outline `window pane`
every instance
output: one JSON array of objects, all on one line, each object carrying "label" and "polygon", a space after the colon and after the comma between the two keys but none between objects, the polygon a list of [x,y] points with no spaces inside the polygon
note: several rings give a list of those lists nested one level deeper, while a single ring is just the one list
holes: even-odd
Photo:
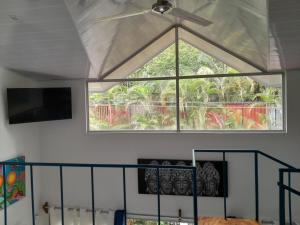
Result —
[{"label": "window pane", "polygon": [[142,78],[161,77],[168,77],[175,76],[176,74],[176,68],[175,61],[176,63],[175,50],[175,44],[173,44],[167,48],[159,53],[159,54],[129,76],[127,77],[130,78]]},{"label": "window pane", "polygon": [[180,80],[180,126],[182,130],[283,130],[282,86],[282,75],[273,75],[271,76],[235,77],[210,78],[188,79]]},{"label": "window pane", "polygon": [[89,83],[89,128],[91,131],[104,130],[176,130],[176,108],[175,81],[171,80],[159,80],[157,81],[148,81],[113,83]]},{"label": "window pane", "polygon": [[179,74],[182,76],[200,75],[221,74],[231,74],[238,73],[237,69],[232,68],[219,60],[211,56],[191,45],[181,40],[179,42]]},{"label": "window pane", "polygon": [[175,50],[175,44],[172,44],[168,47],[160,51],[156,50],[155,52],[145,53],[140,58],[127,62],[125,67],[124,65],[121,70],[117,70],[108,75],[105,79],[122,79],[143,78],[166,77],[174,77],[176,74],[176,68],[175,61],[176,63]]}]

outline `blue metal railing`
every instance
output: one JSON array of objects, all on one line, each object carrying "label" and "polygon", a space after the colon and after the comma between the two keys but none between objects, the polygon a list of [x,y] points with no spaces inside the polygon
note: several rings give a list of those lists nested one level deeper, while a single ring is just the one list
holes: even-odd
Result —
[{"label": "blue metal railing", "polygon": [[[59,168],[61,216],[62,220],[62,225],[64,225],[64,211],[63,168],[67,167],[90,168],[91,182],[92,212],[92,224],[95,225],[95,207],[94,172],[94,168],[120,168],[123,172],[123,205],[125,213],[125,222],[127,219],[126,178],[126,169],[130,168],[143,169],[151,168],[157,170],[157,220],[159,225],[161,222],[160,195],[160,170],[165,169],[192,170],[193,211],[193,216],[194,224],[198,225],[198,209],[197,194],[196,153],[222,153],[223,159],[223,168],[225,172],[223,175],[224,184],[223,188],[224,196],[224,218],[227,219],[227,193],[228,193],[226,180],[227,176],[225,168],[226,155],[230,153],[246,153],[254,154],[255,193],[255,217],[258,222],[259,220],[259,178],[258,180],[259,173],[258,156],[260,155],[281,165],[287,167],[287,169],[279,169],[279,186],[280,208],[279,210],[280,214],[280,225],[284,225],[285,223],[285,198],[285,191],[288,190],[289,196],[288,200],[289,204],[289,212],[290,224],[292,220],[291,199],[291,193],[298,195],[300,194],[300,192],[292,188],[291,187],[291,173],[300,172],[300,169],[296,169],[292,166],[272,156],[257,150],[205,150],[193,149],[193,166],[172,166],[150,165],[118,164],[97,164],[63,163],[51,163],[29,162],[22,163],[16,162],[0,162],[3,167],[3,178],[4,218],[4,225],[8,225],[7,208],[7,202],[6,168],[7,165],[29,166],[30,170],[31,198],[32,220],[32,224],[35,225],[35,207],[34,202],[35,198],[34,193],[34,180],[33,167],[55,167]],[[288,185],[284,185],[284,173],[288,173]]]},{"label": "blue metal railing", "polygon": [[[223,166],[225,165],[226,155],[226,154],[230,153],[237,154],[253,154],[254,156],[254,172],[255,194],[255,217],[256,221],[259,221],[259,178],[259,163],[258,165],[259,155],[260,155],[277,163],[282,166],[286,167],[289,169],[294,169],[294,167],[289,164],[282,161],[272,156],[258,150],[227,150],[223,149],[223,150],[218,149],[208,150],[198,149],[194,149],[193,152],[193,166],[196,167],[196,154],[199,153],[222,153],[223,157]],[[224,218],[227,219],[227,202],[226,198],[227,198],[226,194],[224,194]],[[224,183],[223,188],[223,192],[227,194],[227,184],[223,182]],[[292,216],[292,212],[291,207],[289,207],[289,214],[291,218]],[[288,177],[289,187],[290,187],[291,182],[291,178],[290,176]],[[289,206],[292,206],[291,205],[291,196],[289,193]],[[222,170],[226,173],[222,173],[227,177],[226,170]],[[225,182],[227,179],[222,178]],[[279,224],[282,225],[284,224]]]},{"label": "blue metal railing", "polygon": [[139,169],[157,169],[157,217],[158,225],[162,224],[161,223],[160,192],[160,178],[159,174],[161,169],[191,170],[192,174],[192,186],[193,208],[193,216],[194,224],[198,225],[197,193],[196,176],[196,168],[192,166],[184,166],[168,165],[164,166],[160,165],[149,165],[121,164],[87,164],[65,163],[51,163],[29,162],[22,163],[18,162],[0,162],[0,165],[2,165],[3,171],[3,180],[4,178],[3,186],[4,208],[4,225],[8,225],[7,206],[7,199],[6,170],[6,166],[10,165],[21,166],[28,166],[30,169],[31,197],[32,223],[32,225],[35,225],[35,209],[34,200],[35,202],[34,193],[34,180],[33,167],[54,167],[59,168],[60,192],[61,215],[62,225],[64,225],[64,199],[63,180],[64,182],[63,173],[63,169],[67,167],[86,168],[90,168],[91,182],[92,211],[92,224],[95,225],[95,205],[94,174],[94,168],[118,168],[122,169],[123,173],[123,205],[125,213],[125,217],[124,220],[126,225],[127,217],[126,182],[126,169],[132,168]]},{"label": "blue metal railing", "polygon": [[[293,194],[297,196],[300,196],[300,191],[295,189],[291,187],[291,180],[290,178],[292,173],[300,173],[300,169],[293,168],[289,168],[287,169],[279,169],[279,180],[278,184],[279,188],[279,198],[280,214],[279,219],[280,225],[285,225],[286,218],[285,214],[286,208],[285,197],[286,191],[288,191],[289,201],[289,221],[290,225],[292,225],[292,221],[293,221],[291,212],[292,208],[290,198],[291,200],[291,194]],[[284,182],[284,176],[287,172],[288,176],[288,185],[285,185]]]}]

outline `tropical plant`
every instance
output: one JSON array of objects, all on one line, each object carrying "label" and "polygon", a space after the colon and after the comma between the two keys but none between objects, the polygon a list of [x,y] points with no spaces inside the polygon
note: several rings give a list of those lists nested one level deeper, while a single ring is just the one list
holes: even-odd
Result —
[{"label": "tropical plant", "polygon": [[[275,106],[281,106],[281,97],[280,88],[272,87],[265,87],[250,77],[238,77],[229,75],[238,72],[232,68],[192,46],[180,40],[179,49],[180,75],[211,74],[230,74],[226,77],[192,79],[180,79],[179,84],[179,93],[180,129],[267,129],[267,123],[266,114],[257,114],[255,119],[247,117],[237,109],[233,109],[229,110],[227,105],[238,104],[244,105],[251,108],[264,103]],[[110,125],[107,121],[100,120],[91,114],[90,119],[90,128],[94,130],[111,128],[130,129],[174,129],[176,125],[176,84],[175,80],[152,80],[150,81],[141,81],[135,82],[131,81],[118,83],[104,92],[96,92],[90,93],[89,97],[90,105],[109,105],[113,106],[117,109],[124,109],[128,114],[129,121],[123,119],[121,115],[114,119],[114,125]],[[171,45],[157,56],[135,72],[130,75],[129,78],[154,77],[167,76],[175,76],[175,45]],[[135,110],[131,106],[140,106]]]}]

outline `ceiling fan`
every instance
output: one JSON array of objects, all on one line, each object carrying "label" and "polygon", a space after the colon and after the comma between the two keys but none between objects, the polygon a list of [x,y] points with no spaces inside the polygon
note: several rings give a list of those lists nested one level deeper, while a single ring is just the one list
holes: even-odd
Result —
[{"label": "ceiling fan", "polygon": [[166,14],[170,14],[171,15],[197,24],[203,26],[208,26],[212,24],[212,22],[204,18],[195,15],[191,13],[180,8],[174,7],[172,3],[168,0],[157,0],[157,2],[153,4],[151,9],[140,11],[135,13],[127,14],[120,14],[112,16],[99,18],[94,19],[93,21],[98,22],[111,21],[119,19],[127,18],[131,17],[145,14],[150,13],[156,13],[163,16]]}]

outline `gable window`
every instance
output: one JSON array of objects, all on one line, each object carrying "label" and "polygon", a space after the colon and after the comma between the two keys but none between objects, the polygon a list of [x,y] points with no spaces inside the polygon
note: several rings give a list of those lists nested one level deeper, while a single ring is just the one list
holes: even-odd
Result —
[{"label": "gable window", "polygon": [[[152,59],[146,59],[147,62],[142,65],[137,65],[136,61],[142,62],[140,58],[133,59],[123,68],[117,69],[100,81],[88,82],[88,131],[95,131],[280,131],[284,130],[284,108],[283,95],[284,78],[282,74],[264,74],[235,58],[231,58],[225,53],[218,53],[214,46],[204,45],[201,40],[195,42],[196,38],[188,34],[174,42],[169,44],[161,51],[140,54],[150,56],[156,54]],[[213,52],[217,56],[211,56],[208,52]],[[202,50],[203,46],[208,49]]]}]

